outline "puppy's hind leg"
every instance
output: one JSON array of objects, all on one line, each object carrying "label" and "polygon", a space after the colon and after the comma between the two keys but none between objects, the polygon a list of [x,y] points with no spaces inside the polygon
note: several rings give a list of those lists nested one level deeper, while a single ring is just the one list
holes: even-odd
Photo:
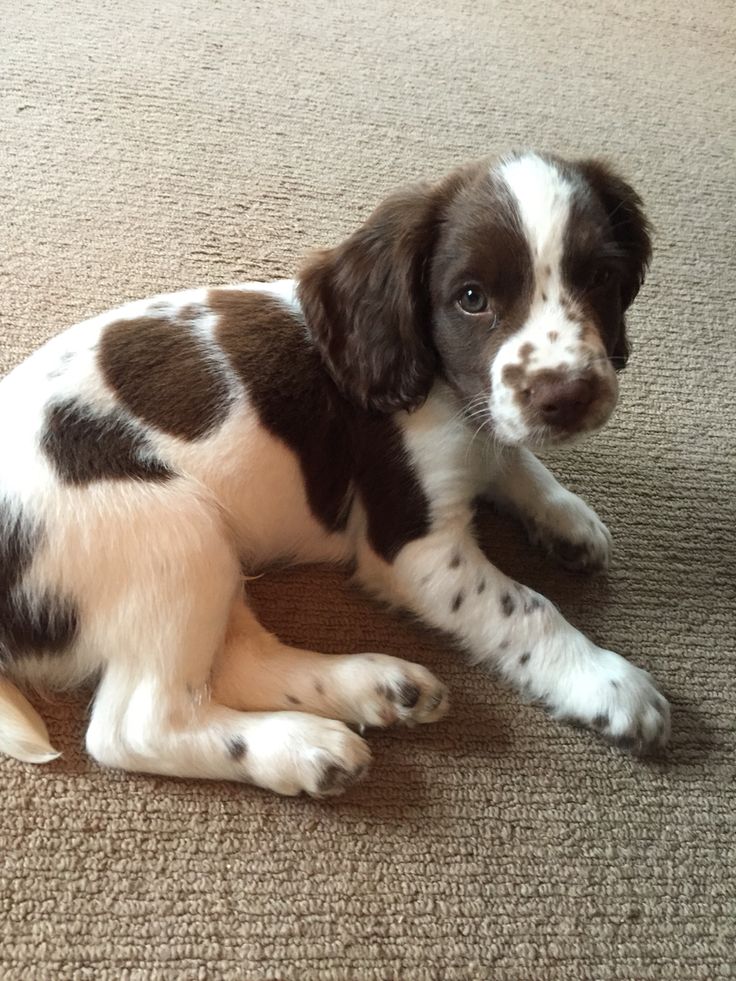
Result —
[{"label": "puppy's hind leg", "polygon": [[227,540],[210,535],[188,537],[199,541],[198,552],[165,562],[154,588],[135,585],[121,599],[125,612],[124,619],[113,613],[107,622],[97,624],[111,650],[106,670],[96,695],[86,741],[90,755],[103,764],[133,770],[176,776],[236,780],[248,782],[288,795],[305,791],[317,797],[338,793],[364,773],[371,757],[366,743],[341,723],[299,712],[241,713],[217,703],[210,698],[209,677],[213,661],[224,640],[228,614],[239,587],[239,566]]},{"label": "puppy's hind leg", "polygon": [[231,611],[226,641],[213,666],[212,685],[215,700],[233,708],[248,710],[298,710],[359,725],[384,727],[395,723],[414,724],[438,721],[446,714],[448,707],[447,689],[423,666],[380,653],[333,655],[286,646],[262,627],[243,600],[238,598]]}]

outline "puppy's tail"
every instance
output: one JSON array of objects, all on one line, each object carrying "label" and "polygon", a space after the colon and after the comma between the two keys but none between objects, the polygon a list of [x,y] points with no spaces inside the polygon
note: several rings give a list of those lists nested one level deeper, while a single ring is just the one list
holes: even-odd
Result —
[{"label": "puppy's tail", "polygon": [[23,762],[36,763],[46,763],[61,755],[51,746],[46,726],[40,716],[20,691],[4,676],[0,675],[0,751]]}]

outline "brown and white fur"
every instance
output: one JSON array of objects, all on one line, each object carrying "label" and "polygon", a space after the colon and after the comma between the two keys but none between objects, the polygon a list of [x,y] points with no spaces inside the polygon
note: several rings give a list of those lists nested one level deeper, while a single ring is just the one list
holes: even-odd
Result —
[{"label": "brown and white fur", "polygon": [[643,750],[663,744],[668,737],[669,709],[647,673],[583,637],[546,599],[509,579],[489,562],[472,537],[473,502],[481,493],[516,511],[535,540],[561,561],[587,571],[607,566],[610,538],[605,526],[582,500],[559,485],[528,448],[562,441],[603,426],[617,402],[617,372],[628,356],[623,315],[642,283],[651,248],[637,194],[602,164],[523,154],[464,166],[439,183],[415,185],[390,196],[345,243],[309,258],[296,280],[184,291],[130,304],[79,324],[47,343],[0,383],[0,749],[22,760],[41,762],[55,756],[42,721],[11,681],[57,687],[98,680],[85,745],[102,764],[156,773],[248,781],[281,793],[335,794],[364,772],[371,753],[355,727],[434,721],[447,711],[446,690],[426,669],[382,654],[331,656],[287,647],[260,626],[247,604],[241,576],[274,561],[351,563],[365,589],[446,632],[478,663],[494,669],[526,695],[543,701],[556,717],[578,721],[624,747]]}]

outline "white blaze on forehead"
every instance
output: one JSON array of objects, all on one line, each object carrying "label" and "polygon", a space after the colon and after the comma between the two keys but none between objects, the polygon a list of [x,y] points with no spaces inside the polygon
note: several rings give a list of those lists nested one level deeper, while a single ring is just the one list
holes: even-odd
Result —
[{"label": "white blaze on forehead", "polygon": [[514,198],[526,236],[529,242],[535,268],[535,278],[539,283],[540,272],[549,266],[553,277],[558,279],[563,253],[564,236],[570,212],[570,204],[573,188],[555,165],[533,154],[507,160],[501,163],[498,172]]},{"label": "white blaze on forehead", "polygon": [[545,369],[570,371],[582,366],[580,343],[581,326],[570,317],[564,299],[562,268],[565,234],[569,219],[573,187],[555,165],[533,154],[503,160],[493,173],[505,183],[514,202],[531,254],[534,279],[534,291],[526,320],[498,350],[491,366],[492,387],[491,410],[498,437],[512,443],[525,439],[529,431],[518,403],[515,391],[504,383],[504,370],[507,365],[523,366],[530,374]]}]

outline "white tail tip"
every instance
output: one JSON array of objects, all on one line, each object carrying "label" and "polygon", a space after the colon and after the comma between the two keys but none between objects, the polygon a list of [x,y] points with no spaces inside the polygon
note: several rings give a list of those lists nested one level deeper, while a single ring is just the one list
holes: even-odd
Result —
[{"label": "white tail tip", "polygon": [[61,754],[51,746],[45,723],[24,695],[7,678],[0,676],[0,751],[23,762],[39,764],[49,762]]}]

